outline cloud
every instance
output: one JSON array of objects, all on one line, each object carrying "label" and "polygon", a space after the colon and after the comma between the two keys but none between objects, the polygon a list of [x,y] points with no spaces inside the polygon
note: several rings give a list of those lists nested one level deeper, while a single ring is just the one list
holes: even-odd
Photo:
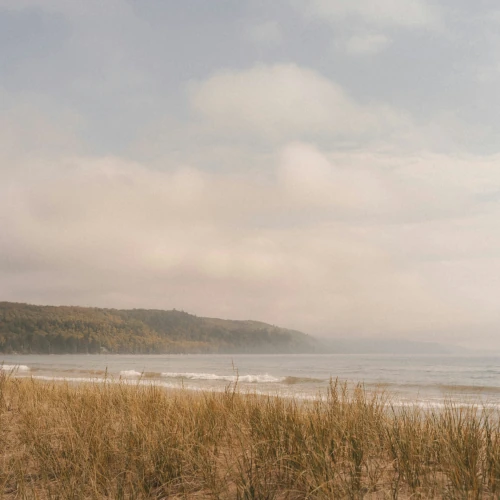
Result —
[{"label": "cloud", "polygon": [[[263,227],[251,219],[263,211],[268,214],[276,209],[278,219],[287,212],[299,212],[303,204],[296,205],[294,196],[287,198],[287,184],[266,185],[262,186],[263,196],[259,197],[251,179],[226,179],[210,177],[191,169],[181,168],[169,173],[154,172],[143,166],[113,158],[74,160],[70,169],[62,166],[56,177],[34,176],[29,182],[11,177],[9,195],[2,198],[2,213],[7,215],[2,235],[1,294],[6,298],[58,303],[71,301],[112,306],[178,307],[200,314],[234,317],[252,317],[317,331],[333,330],[373,332],[387,325],[381,303],[386,310],[394,293],[404,290],[406,294],[397,304],[406,315],[413,310],[416,295],[431,319],[437,310],[420,282],[417,287],[394,267],[388,254],[343,224],[311,222],[305,227]],[[402,326],[401,319],[389,321],[393,328]],[[354,320],[352,316],[358,307],[365,311]],[[274,205],[275,198],[282,198],[283,208]],[[383,287],[384,293],[373,293],[373,286]]]},{"label": "cloud", "polygon": [[309,0],[296,4],[301,11],[309,17],[328,22],[338,23],[348,21],[357,21],[371,26],[412,28],[436,28],[440,26],[440,18],[438,10],[432,5],[423,0],[353,0],[348,2],[340,0]]},{"label": "cloud", "polygon": [[[397,336],[466,341],[472,328],[479,342],[489,343],[500,321],[495,301],[500,285],[493,277],[499,268],[500,237],[496,228],[500,210],[499,158],[422,153],[413,155],[365,148],[344,150],[307,141],[288,141],[287,136],[307,132],[298,117],[291,127],[279,107],[272,111],[281,142],[263,149],[251,148],[244,168],[236,168],[246,150],[236,146],[232,164],[220,171],[216,168],[221,158],[228,162],[228,151],[218,152],[211,142],[193,144],[190,128],[175,141],[191,143],[194,155],[164,152],[163,163],[135,162],[120,156],[86,156],[75,139],[79,117],[49,114],[37,100],[13,103],[2,119],[0,141],[0,295],[3,299],[58,304],[69,303],[93,306],[180,308],[201,315],[258,319],[319,334]],[[229,75],[231,86],[241,75],[247,89],[247,76],[297,76],[311,90],[311,79],[325,103],[337,98],[365,117],[373,108],[358,105],[329,80],[294,66],[263,67]],[[231,144],[230,127],[242,126],[245,133],[259,134],[263,116],[258,114],[248,130],[237,108],[231,110],[231,121],[220,123],[224,145]],[[319,107],[305,119],[325,127],[335,124]],[[196,158],[194,166],[187,158]]]},{"label": "cloud", "polygon": [[223,174],[179,163],[163,170],[114,156],[54,155],[52,150],[38,150],[38,164],[50,164],[50,168],[34,169],[33,157],[20,155],[15,169],[0,170],[0,293],[3,299],[59,304],[64,303],[118,307],[177,307],[202,315],[258,319],[323,334],[401,336],[465,341],[472,327],[483,333],[478,338],[488,339],[500,320],[495,301],[500,283],[491,279],[499,265],[500,238],[495,230],[500,210],[500,181],[497,158],[453,157],[441,155],[402,156],[366,150],[344,152],[322,149],[307,142],[292,142],[277,148],[265,177],[256,169]]},{"label": "cloud", "polygon": [[275,21],[268,21],[261,23],[252,25],[248,27],[245,33],[247,39],[258,45],[269,46],[278,45],[283,42],[283,34],[279,23]]},{"label": "cloud", "polygon": [[337,45],[345,50],[348,54],[357,55],[372,55],[383,51],[393,42],[388,36],[381,34],[364,34],[362,35],[355,35],[342,42],[338,43]]},{"label": "cloud", "polygon": [[389,195],[380,179],[370,170],[361,166],[347,166],[334,158],[329,158],[315,147],[305,143],[293,143],[283,148],[277,172],[279,181],[286,195],[296,208],[301,207],[307,209],[314,207],[324,210],[329,208],[334,209],[337,218],[362,214],[368,211],[380,213],[382,209],[386,211],[394,208],[388,204]]},{"label": "cloud", "polygon": [[275,141],[324,137],[339,138],[379,137],[397,129],[400,130],[408,127],[408,119],[402,114],[385,105],[375,104],[360,105],[347,94],[341,86],[312,70],[292,64],[278,64],[273,66],[258,65],[246,70],[218,72],[204,81],[192,83],[190,87],[190,100],[192,108],[205,119],[210,128],[217,127],[230,134],[244,133],[251,134]]}]

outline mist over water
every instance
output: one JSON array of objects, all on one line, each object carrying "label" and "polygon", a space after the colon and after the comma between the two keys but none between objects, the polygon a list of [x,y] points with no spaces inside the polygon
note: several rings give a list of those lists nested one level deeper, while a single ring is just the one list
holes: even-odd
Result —
[{"label": "mist over water", "polygon": [[237,383],[241,390],[309,399],[325,393],[331,378],[347,381],[351,384],[363,383],[368,391],[380,389],[385,390],[395,396],[395,402],[417,402],[425,406],[439,406],[445,398],[460,403],[475,403],[500,406],[500,358],[483,356],[377,355],[302,354],[298,355],[58,355],[5,355],[0,358],[1,370],[17,376],[73,381],[104,380],[124,380],[128,383],[154,383],[170,388],[183,388],[197,390],[224,390],[227,386]]}]

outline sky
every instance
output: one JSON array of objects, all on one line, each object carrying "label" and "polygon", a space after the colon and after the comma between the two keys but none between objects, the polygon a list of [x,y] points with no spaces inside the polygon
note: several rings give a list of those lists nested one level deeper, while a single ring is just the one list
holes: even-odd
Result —
[{"label": "sky", "polygon": [[320,336],[397,338],[451,343],[500,350],[500,112],[500,5],[492,0],[212,0],[0,0],[0,300],[42,304],[129,308],[179,309],[202,316],[259,320]]}]

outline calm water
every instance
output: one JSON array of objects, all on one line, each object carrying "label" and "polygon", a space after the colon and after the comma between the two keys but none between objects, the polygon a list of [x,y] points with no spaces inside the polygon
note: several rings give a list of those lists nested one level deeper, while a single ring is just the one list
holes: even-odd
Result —
[{"label": "calm water", "polygon": [[424,405],[439,405],[444,398],[462,402],[479,402],[500,406],[500,357],[426,356],[368,355],[147,355],[0,355],[1,369],[10,371],[14,368],[16,376],[75,380],[102,379],[106,376],[113,379],[124,379],[141,383],[153,382],[168,387],[184,387],[192,389],[222,390],[237,379],[241,389],[259,392],[311,398],[325,392],[331,377],[354,383],[362,382],[369,390],[382,387],[397,395],[399,402],[416,401]]}]

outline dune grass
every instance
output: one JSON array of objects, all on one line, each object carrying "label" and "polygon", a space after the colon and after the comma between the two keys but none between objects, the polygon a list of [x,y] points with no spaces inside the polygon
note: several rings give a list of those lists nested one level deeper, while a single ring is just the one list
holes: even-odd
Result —
[{"label": "dune grass", "polygon": [[500,427],[498,415],[476,407],[461,408],[448,403],[442,411],[424,410],[416,406],[393,408],[387,394],[366,392],[361,386],[349,391],[345,384],[332,382],[325,399],[306,403],[291,399],[240,393],[234,385],[222,393],[171,391],[152,385],[133,386],[121,383],[91,383],[81,384],[51,383],[0,375],[0,486],[1,498],[74,499],[93,498],[128,499],[163,498],[261,499],[402,498],[500,498]]}]

